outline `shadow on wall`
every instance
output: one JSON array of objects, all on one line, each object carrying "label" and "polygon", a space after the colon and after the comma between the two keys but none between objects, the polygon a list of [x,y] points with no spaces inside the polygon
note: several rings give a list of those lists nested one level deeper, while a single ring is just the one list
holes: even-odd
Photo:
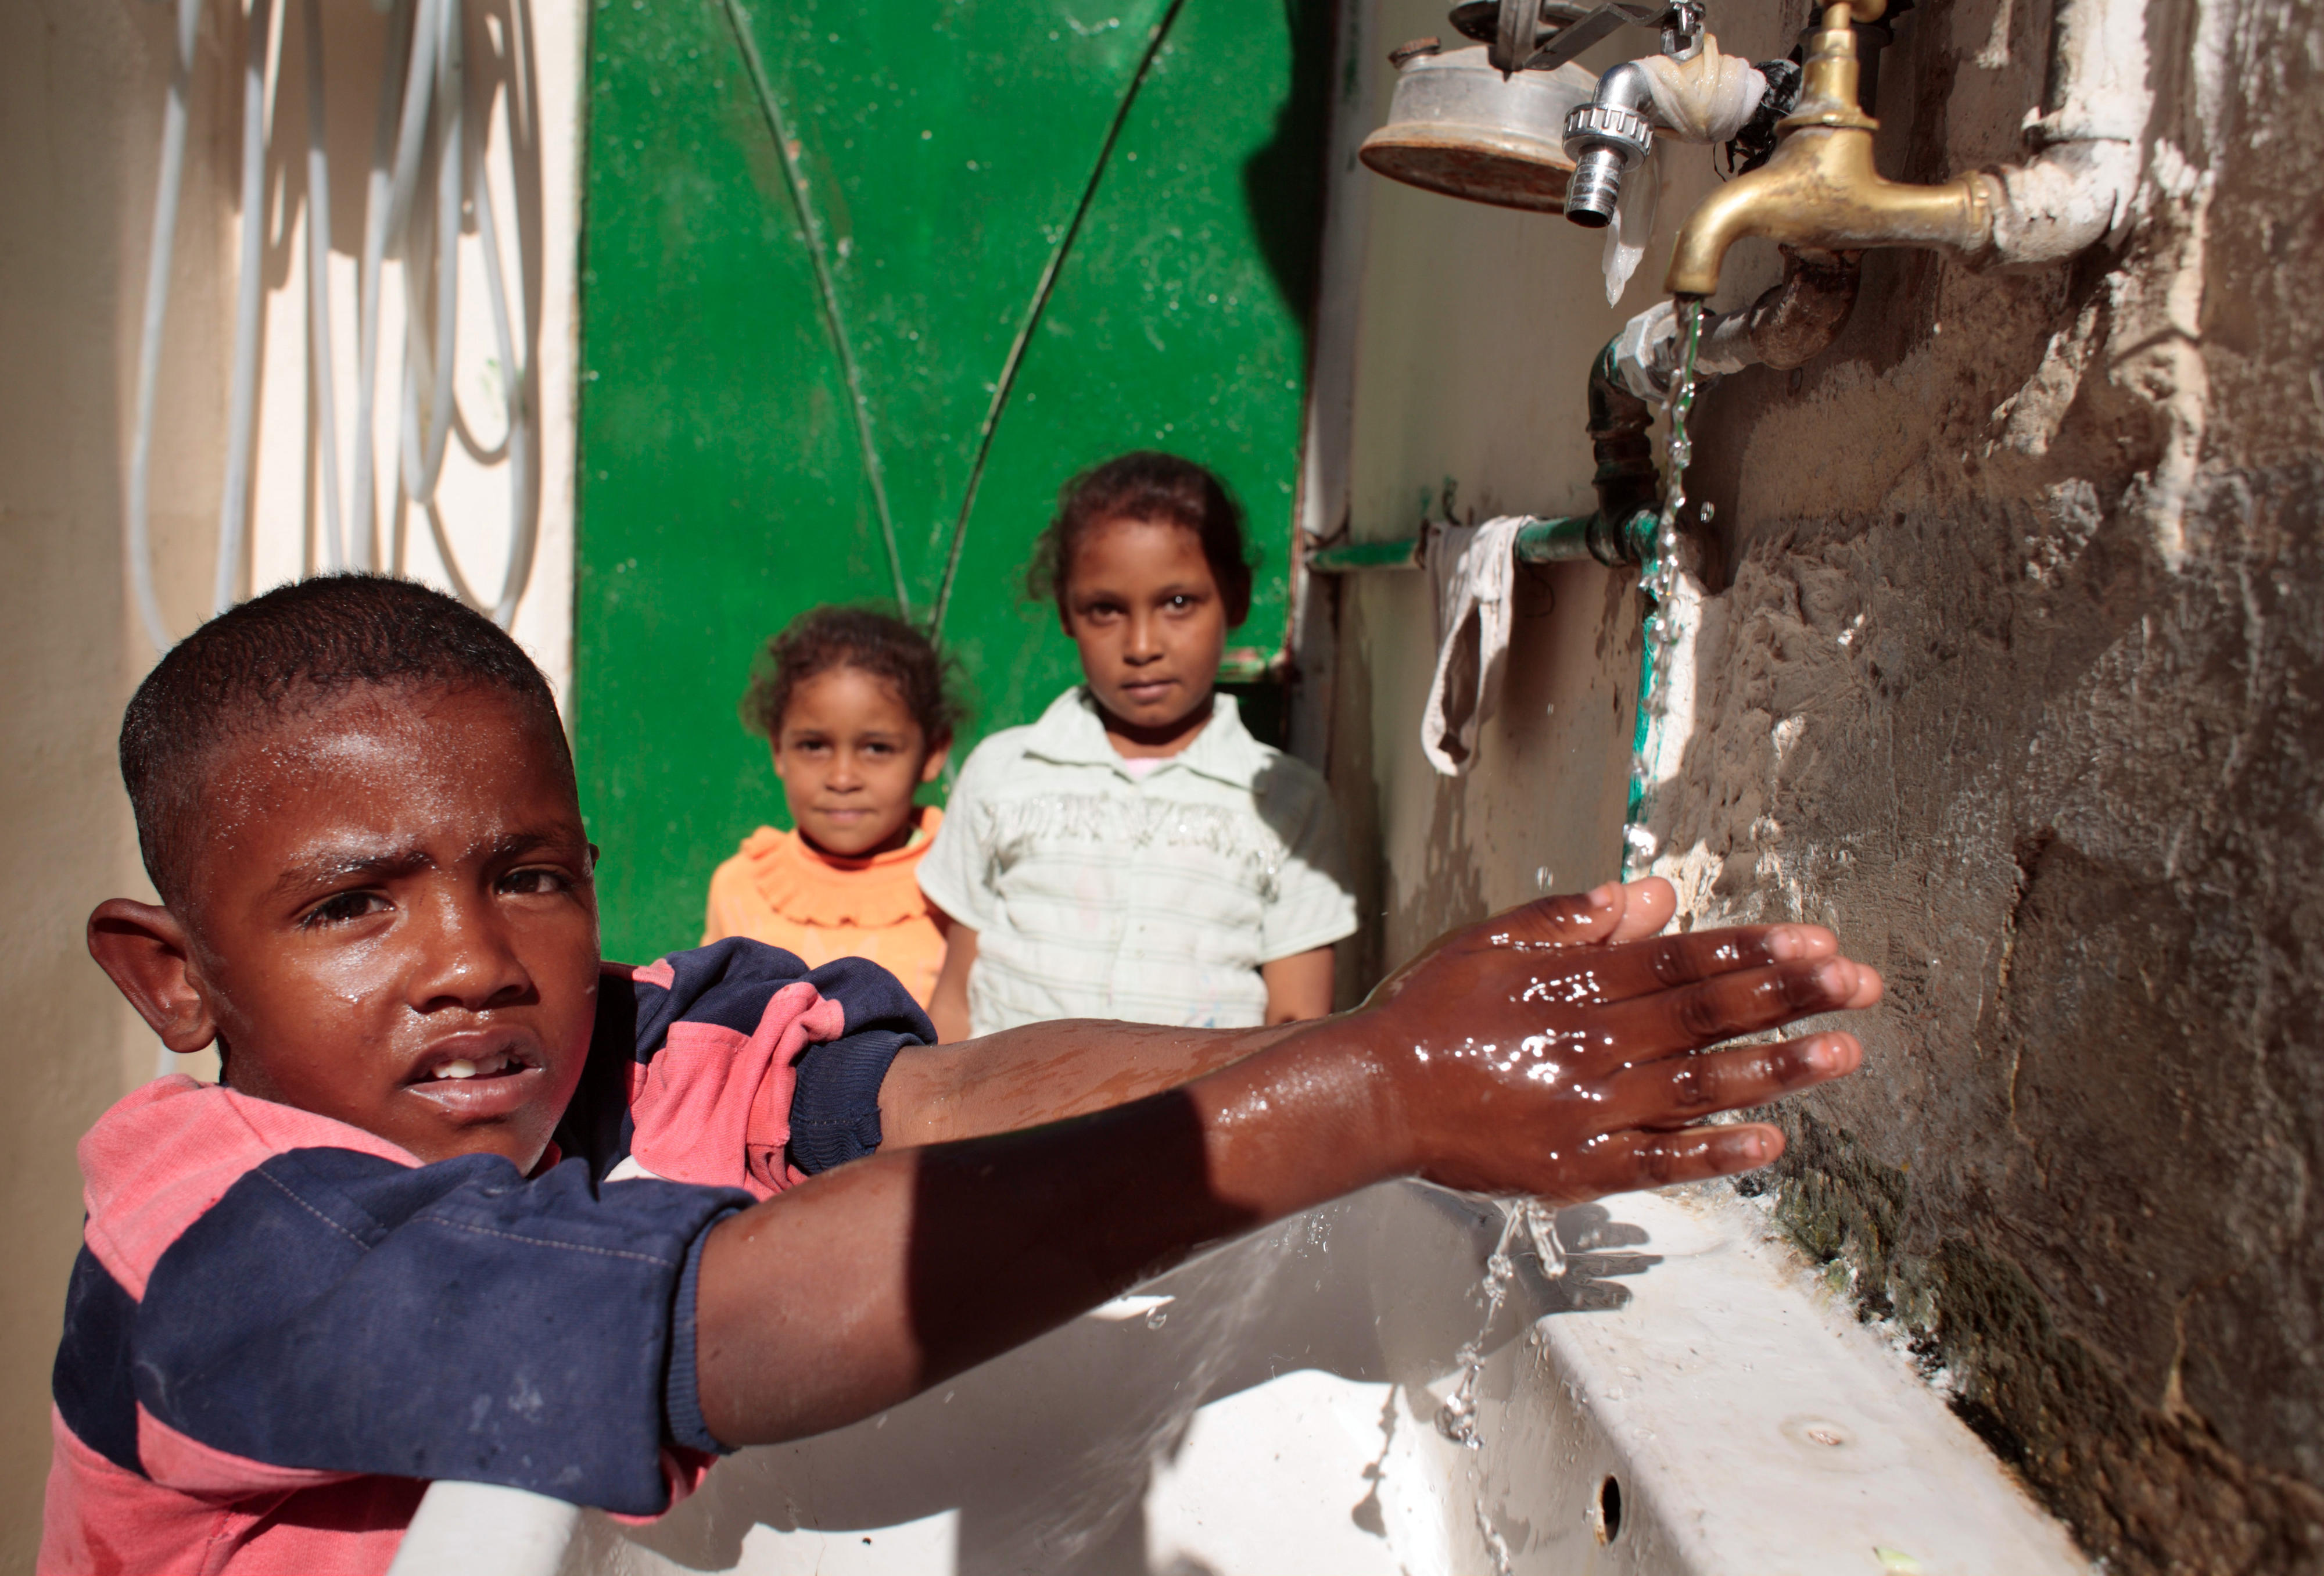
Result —
[{"label": "shadow on wall", "polygon": [[1246,201],[1256,238],[1280,295],[1297,320],[1312,357],[1326,171],[1325,158],[1336,7],[1325,0],[1281,0],[1292,48],[1291,92],[1280,107],[1273,137],[1246,160],[1241,171]]}]

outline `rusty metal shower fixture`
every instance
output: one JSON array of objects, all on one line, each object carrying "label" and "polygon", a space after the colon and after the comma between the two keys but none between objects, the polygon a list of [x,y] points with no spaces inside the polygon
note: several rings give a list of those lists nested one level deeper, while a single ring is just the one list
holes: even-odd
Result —
[{"label": "rusty metal shower fixture", "polygon": [[1568,114],[1591,101],[1596,80],[1578,65],[1505,74],[1493,65],[1484,46],[1441,52],[1431,44],[1402,58],[1388,122],[1368,136],[1359,151],[1363,162],[1379,174],[1444,195],[1530,211],[1561,212],[1574,165],[1562,147]]},{"label": "rusty metal shower fixture", "polygon": [[1747,235],[1764,235],[1790,246],[1828,253],[1891,247],[1929,248],[1975,259],[1992,248],[1995,194],[1990,178],[1975,173],[1941,185],[1923,186],[1887,181],[1874,168],[1872,140],[1877,123],[1858,106],[1859,64],[1852,23],[1877,20],[1886,0],[1853,0],[1824,7],[1820,26],[1808,32],[1802,97],[1794,111],[1779,124],[1777,149],[1766,164],[1722,187],[1694,210],[1678,235],[1664,288],[1674,296],[1707,297],[1716,290],[1723,258],[1735,242]]},{"label": "rusty metal shower fixture", "polygon": [[[1593,6],[1560,0],[1466,0],[1449,15],[1455,31],[1483,41],[1483,47],[1444,51],[1436,39],[1418,40],[1391,53],[1398,76],[1388,123],[1365,139],[1359,154],[1369,168],[1394,179],[1449,196],[1532,211],[1571,212],[1567,193],[1580,158],[1591,206],[1610,210],[1621,173],[1642,159],[1650,139],[1646,115],[1650,97],[1633,67],[1617,67],[1604,84],[1572,61],[1582,50],[1626,24],[1660,28],[1665,52],[1685,54],[1702,36],[1702,11],[1699,0],[1614,0]],[[1602,134],[1596,141],[1575,141],[1577,124]]]}]

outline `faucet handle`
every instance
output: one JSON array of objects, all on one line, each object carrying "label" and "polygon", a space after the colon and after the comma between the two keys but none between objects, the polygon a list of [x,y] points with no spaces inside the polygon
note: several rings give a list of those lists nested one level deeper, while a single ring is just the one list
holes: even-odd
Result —
[{"label": "faucet handle", "polygon": [[1860,104],[1860,63],[1853,22],[1877,20],[1886,9],[1886,0],[1842,0],[1823,6],[1820,27],[1809,30],[1803,37],[1805,55],[1801,92],[1794,108],[1777,126],[1778,134],[1810,126],[1875,129],[1877,124]]},{"label": "faucet handle", "polygon": [[[1689,15],[1700,19],[1700,0],[1606,0],[1594,5],[1568,4],[1563,0],[1468,0],[1452,10],[1451,20],[1458,31],[1488,42],[1489,62],[1507,76],[1520,70],[1553,71],[1625,25],[1686,30]],[[1483,24],[1489,19],[1493,26],[1488,32]]]}]

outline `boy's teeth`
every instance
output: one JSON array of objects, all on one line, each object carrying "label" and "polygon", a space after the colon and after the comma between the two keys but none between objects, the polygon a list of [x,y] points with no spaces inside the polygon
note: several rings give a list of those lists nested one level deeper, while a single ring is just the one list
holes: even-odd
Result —
[{"label": "boy's teeth", "polygon": [[432,1079],[466,1079],[481,1076],[492,1076],[517,1068],[520,1064],[515,1057],[508,1052],[492,1054],[476,1059],[459,1058],[449,1061],[432,1069],[429,1075]]}]

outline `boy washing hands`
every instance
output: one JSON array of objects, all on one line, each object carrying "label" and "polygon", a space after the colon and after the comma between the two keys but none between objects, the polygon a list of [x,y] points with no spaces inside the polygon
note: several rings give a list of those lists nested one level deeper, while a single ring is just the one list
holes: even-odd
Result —
[{"label": "boy washing hands", "polygon": [[90,917],[91,952],[170,1047],[221,1046],[223,1082],[159,1079],[116,1104],[82,1142],[88,1217],[60,1346],[42,1570],[383,1571],[428,1479],[502,1482],[635,1516],[659,1513],[725,1448],[807,1435],[867,1415],[1052,1327],[1216,1240],[1396,1175],[1563,1201],[1750,1169],[1781,1151],[1771,1127],[1687,1125],[1850,1072],[1862,1051],[1845,1033],[1698,1055],[1720,1039],[1877,1000],[1881,983],[1821,928],[1794,925],[1655,938],[1673,908],[1659,880],[1539,902],[1443,939],[1349,1015],[1234,1032],[1053,1022],[945,1049],[893,979],[853,959],[809,972],[788,953],[733,940],[635,970],[600,963],[588,844],[567,750],[545,681],[505,633],[447,598],[401,581],[352,576],[304,581],[218,617],[163,659],[128,708],[121,753],[160,908],[114,899]]}]

